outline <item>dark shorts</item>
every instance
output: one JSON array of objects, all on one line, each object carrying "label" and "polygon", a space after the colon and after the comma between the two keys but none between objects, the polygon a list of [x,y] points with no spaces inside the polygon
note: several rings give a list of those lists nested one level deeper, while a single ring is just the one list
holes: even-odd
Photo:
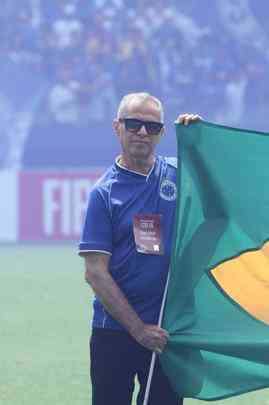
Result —
[{"label": "dark shorts", "polygon": [[[90,343],[91,365],[92,397],[92,405],[131,405],[134,388],[134,379],[137,377],[140,387],[136,402],[138,405],[142,405],[144,397],[150,365],[152,353],[137,343],[130,335],[123,331],[119,331],[108,329],[94,328],[92,334]],[[173,391],[168,380],[162,371],[160,363],[157,359],[153,375],[148,405],[179,405],[184,402]]]}]

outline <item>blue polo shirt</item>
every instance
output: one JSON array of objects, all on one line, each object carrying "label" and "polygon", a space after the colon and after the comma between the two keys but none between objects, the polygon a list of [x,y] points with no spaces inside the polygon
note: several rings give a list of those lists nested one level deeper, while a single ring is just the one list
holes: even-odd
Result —
[{"label": "blue polo shirt", "polygon": [[[127,169],[119,165],[116,161],[105,173],[90,192],[89,201],[81,241],[79,245],[79,253],[96,251],[111,255],[109,266],[109,272],[126,297],[130,304],[144,322],[157,324],[164,290],[169,267],[177,193],[176,188],[176,159],[170,158],[156,157],[155,163],[148,176]],[[161,218],[161,228],[164,254],[160,255],[139,253],[136,249],[133,227],[133,219],[136,214],[159,214]],[[108,314],[96,296],[93,304],[94,310],[92,326],[116,329],[122,329],[121,325]]]}]

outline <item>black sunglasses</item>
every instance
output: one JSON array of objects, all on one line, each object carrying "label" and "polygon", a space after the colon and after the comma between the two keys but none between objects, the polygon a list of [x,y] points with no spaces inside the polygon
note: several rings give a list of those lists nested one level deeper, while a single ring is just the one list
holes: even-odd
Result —
[{"label": "black sunglasses", "polygon": [[144,126],[148,135],[159,135],[160,132],[164,125],[164,124],[160,122],[148,121],[143,121],[138,119],[132,118],[120,118],[119,120],[120,122],[124,122],[125,126],[125,129],[130,132],[137,133],[141,130],[142,126]]}]

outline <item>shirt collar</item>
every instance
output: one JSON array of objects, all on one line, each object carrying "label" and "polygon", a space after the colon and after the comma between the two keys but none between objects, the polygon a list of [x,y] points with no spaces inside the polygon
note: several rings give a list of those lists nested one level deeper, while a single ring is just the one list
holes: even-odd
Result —
[{"label": "shirt collar", "polygon": [[120,168],[120,170],[125,172],[127,173],[134,174],[140,176],[145,179],[148,180],[154,170],[156,166],[157,157],[156,159],[155,157],[154,163],[151,168],[148,174],[143,174],[143,173],[132,170],[129,169],[123,166],[119,163],[120,157],[120,155],[116,157],[115,163],[118,168]]}]

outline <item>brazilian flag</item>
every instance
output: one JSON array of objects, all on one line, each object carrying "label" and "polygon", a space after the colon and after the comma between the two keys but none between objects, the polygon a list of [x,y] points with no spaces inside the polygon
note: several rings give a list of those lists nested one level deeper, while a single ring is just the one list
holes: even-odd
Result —
[{"label": "brazilian flag", "polygon": [[178,157],[181,162],[178,174],[178,185],[179,195],[176,216],[175,231],[168,291],[162,326],[170,333],[169,341],[161,357],[162,365],[174,388],[180,396],[208,400],[215,400],[229,397],[269,386],[269,165],[269,134],[226,127],[202,121],[187,126],[176,124],[178,147]]}]

